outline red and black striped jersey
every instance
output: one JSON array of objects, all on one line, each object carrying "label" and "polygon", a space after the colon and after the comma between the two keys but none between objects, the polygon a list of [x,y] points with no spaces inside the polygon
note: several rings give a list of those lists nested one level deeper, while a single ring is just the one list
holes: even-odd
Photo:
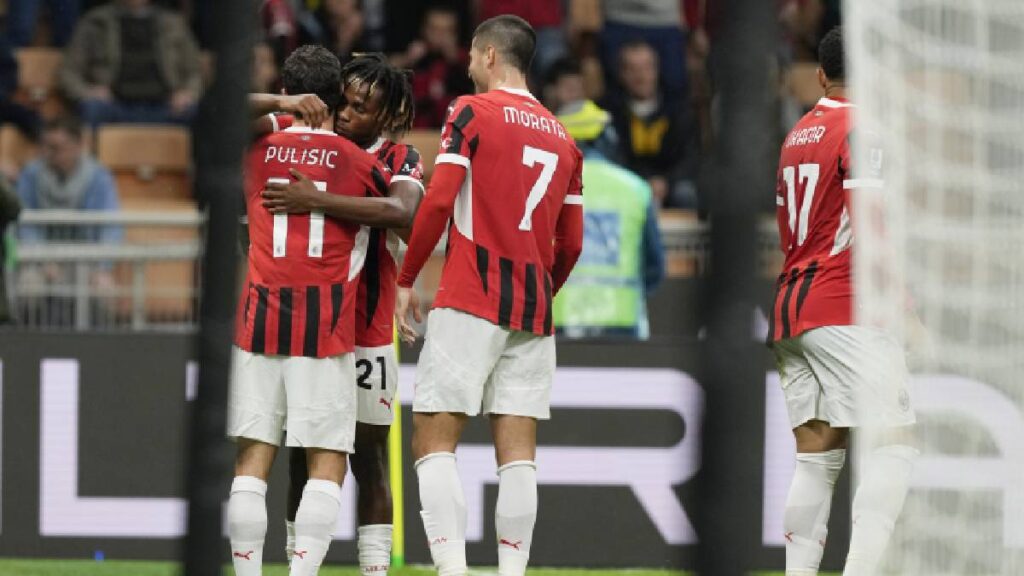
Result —
[{"label": "red and black striped jersey", "polygon": [[[394,339],[393,332],[397,274],[397,256],[400,239],[393,233],[385,229],[371,228],[369,234],[366,261],[359,279],[356,307],[355,344],[361,347],[376,347],[391,344]],[[422,188],[423,170],[419,152],[412,146],[381,138],[365,151],[375,156],[391,175],[391,182],[403,180],[414,182]],[[292,126],[294,119],[289,115],[271,116],[276,131]]]},{"label": "red and black striped jersey", "polygon": [[[449,227],[446,259],[434,307],[458,309],[507,328],[542,335],[552,335],[551,299],[554,290],[552,270],[555,263],[556,227],[564,211],[582,211],[582,155],[560,122],[527,91],[497,89],[478,95],[461,97],[453,104],[444,127],[437,163],[463,166],[467,172],[454,200],[452,223]],[[410,285],[424,256],[433,246],[415,246],[421,218],[417,218],[399,285]],[[437,224],[424,222],[424,229]],[[429,192],[425,204],[432,203]]]},{"label": "red and black striped jersey", "polygon": [[[856,188],[881,185],[881,178],[852,178],[850,152],[850,104],[842,99],[822,98],[812,110],[799,121],[784,141],[781,153],[776,192],[777,218],[781,247],[785,255],[783,270],[777,281],[776,294],[770,321],[769,341],[795,337],[812,328],[831,325],[848,325],[853,323],[853,293],[851,267],[852,261],[851,250],[853,242],[849,193]],[[882,156],[872,151],[871,166],[866,167],[866,174],[880,174]]]},{"label": "red and black striped jersey", "polygon": [[247,154],[245,193],[250,234],[249,261],[246,286],[239,303],[235,344],[244,349],[258,354],[319,357],[333,356],[351,351],[354,345],[356,285],[354,281],[364,265],[369,229],[327,218],[322,213],[273,215],[262,206],[261,193],[267,181],[288,179],[290,167],[302,171],[327,193],[354,196],[379,195],[386,193],[389,176],[376,158],[332,132],[302,127],[292,127],[264,137],[255,142]]}]

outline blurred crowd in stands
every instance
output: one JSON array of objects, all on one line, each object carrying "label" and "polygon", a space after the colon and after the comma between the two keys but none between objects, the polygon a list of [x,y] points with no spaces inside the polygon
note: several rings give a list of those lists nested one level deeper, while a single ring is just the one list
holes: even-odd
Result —
[{"label": "blurred crowd in stands", "polygon": [[[466,73],[470,35],[477,22],[499,13],[514,13],[529,21],[538,33],[538,49],[531,80],[533,91],[554,112],[574,102],[592,100],[608,111],[618,139],[606,156],[642,177],[650,187],[655,207],[707,217],[712,186],[707,185],[704,164],[715,143],[715,0],[260,0],[258,10],[261,35],[254,54],[253,91],[278,91],[278,71],[286,55],[303,43],[328,45],[343,60],[358,52],[383,51],[397,65],[411,69],[417,110],[415,128],[432,132],[442,124],[449,102],[473,89]],[[128,204],[119,168],[133,161],[138,147],[130,143],[102,150],[101,127],[117,124],[178,126],[184,132],[194,116],[199,99],[212,74],[211,39],[224,24],[211,20],[211,0],[0,0],[0,184],[25,207],[118,209]],[[765,64],[777,68],[778,89],[766,87],[779,106],[778,139],[818,97],[813,64],[818,39],[840,20],[840,0],[776,0],[782,40],[776,57],[765,57]],[[765,194],[765,210],[772,210],[771,194]],[[129,158],[121,162],[117,150],[127,150]],[[32,241],[34,233],[26,230],[21,240]]]}]

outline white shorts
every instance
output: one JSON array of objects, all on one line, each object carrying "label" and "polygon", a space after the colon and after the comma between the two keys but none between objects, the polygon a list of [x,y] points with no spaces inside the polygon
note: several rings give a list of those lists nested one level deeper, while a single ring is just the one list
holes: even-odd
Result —
[{"label": "white shorts", "polygon": [[393,422],[393,404],[398,386],[398,377],[399,367],[394,344],[371,348],[355,347],[355,362],[357,377],[357,422],[366,424],[388,426]]},{"label": "white shorts", "polygon": [[796,337],[775,342],[773,348],[792,427],[796,427],[812,419],[825,421],[834,427],[898,427],[913,424],[916,420],[907,388],[908,376],[903,349],[895,338],[879,330],[858,326],[826,326],[809,330]]},{"label": "white shorts", "polygon": [[319,448],[349,453],[353,451],[356,416],[356,379],[354,358],[352,353],[326,358],[275,356],[251,353],[234,346],[228,407],[228,436],[234,438],[242,437],[279,446],[282,431],[286,430],[285,445],[291,447]]},{"label": "white shorts", "polygon": [[426,413],[445,412],[462,413],[471,416],[479,414],[506,414],[545,419],[550,418],[550,394],[556,359],[554,337],[509,330],[478,317],[453,309],[441,308],[431,311],[428,317],[424,346],[417,366],[413,411]]}]

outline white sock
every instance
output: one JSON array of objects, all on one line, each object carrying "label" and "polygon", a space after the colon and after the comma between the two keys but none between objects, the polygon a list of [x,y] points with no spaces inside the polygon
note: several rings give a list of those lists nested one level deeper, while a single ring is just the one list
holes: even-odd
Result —
[{"label": "white sock", "polygon": [[427,455],[416,462],[415,467],[418,478],[422,517],[433,561],[439,576],[464,576],[467,572],[465,553],[466,508],[461,481],[457,470],[455,453],[439,452]]},{"label": "white sock", "polygon": [[537,489],[536,466],[533,461],[514,461],[500,467],[497,472],[499,477],[499,489],[495,516],[496,532],[498,540],[498,576],[525,576],[537,513]]},{"label": "white sock", "polygon": [[786,503],[784,517],[784,530],[786,541],[786,576],[815,576],[818,572],[828,531],[827,527],[835,484],[845,461],[846,449],[839,449],[820,453],[797,453],[797,462]]},{"label": "white sock", "polygon": [[231,545],[233,566],[237,576],[260,576],[262,572],[262,555],[267,526],[266,496],[267,484],[261,479],[250,476],[236,476],[232,483],[227,512],[228,530]]},{"label": "white sock", "polygon": [[359,564],[361,576],[370,576],[386,574],[389,568],[392,543],[393,526],[389,524],[378,524],[374,525],[358,526],[358,539],[357,543]]},{"label": "white sock", "polygon": [[286,520],[285,525],[286,523],[286,562],[290,563],[295,547],[295,522]]},{"label": "white sock", "polygon": [[919,453],[915,448],[905,445],[888,445],[874,449],[864,463],[864,471],[852,505],[853,527],[844,576],[875,576],[897,519],[903,506],[914,461]]},{"label": "white sock", "polygon": [[295,526],[295,548],[290,565],[290,576],[315,576],[328,550],[341,503],[341,486],[331,481],[319,479],[309,479],[305,486],[296,515]]}]

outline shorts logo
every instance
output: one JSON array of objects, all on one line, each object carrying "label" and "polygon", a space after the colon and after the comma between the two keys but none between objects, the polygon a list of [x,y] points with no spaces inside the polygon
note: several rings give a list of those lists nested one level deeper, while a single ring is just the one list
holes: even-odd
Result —
[{"label": "shorts logo", "polygon": [[385,405],[390,411],[392,407],[392,402],[383,397],[379,398],[379,403]]},{"label": "shorts logo", "polygon": [[243,553],[236,551],[233,552],[233,557],[242,559],[247,560],[251,560],[251,556],[255,551],[251,550],[243,554]]},{"label": "shorts logo", "polygon": [[902,411],[907,412],[910,408],[910,401],[908,392],[904,389],[899,392],[898,403]]}]

